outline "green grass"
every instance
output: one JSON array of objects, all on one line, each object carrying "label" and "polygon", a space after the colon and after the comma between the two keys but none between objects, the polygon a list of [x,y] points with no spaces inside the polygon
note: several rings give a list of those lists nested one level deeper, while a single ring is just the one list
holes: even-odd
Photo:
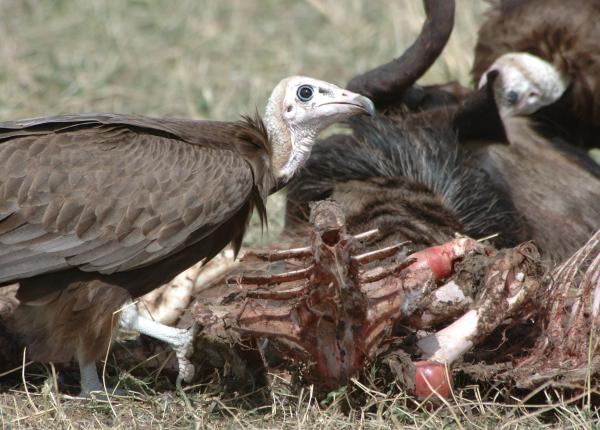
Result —
[{"label": "green grass", "polygon": [[[398,56],[416,38],[424,15],[418,0],[387,1],[357,0],[180,0],[176,1],[140,0],[0,0],[0,120],[65,113],[110,111],[165,116],[230,120],[262,108],[273,86],[286,75],[305,74],[343,85],[354,75]],[[358,428],[514,428],[543,426],[550,410],[556,427],[590,428],[589,420],[599,418],[564,400],[527,409],[517,399],[499,403],[493,395],[473,396],[473,389],[434,412],[417,405],[397,388],[390,396],[365,387],[351,386],[350,390],[364,390],[365,404],[348,412],[342,408],[344,393],[330,403],[319,404],[306,388],[300,395],[277,391],[254,394],[263,402],[246,402],[242,396],[213,391],[214,386],[189,387],[184,396],[167,391],[153,393],[151,385],[145,399],[127,398],[108,403],[83,402],[56,395],[52,383],[42,388],[29,386],[29,395],[23,387],[0,394],[0,422],[3,428],[182,428]],[[455,31],[445,52],[422,81],[437,84],[454,78],[468,85],[476,33],[484,5],[481,1],[458,0]],[[271,241],[282,226],[283,197],[276,196],[269,203]],[[260,234],[254,228],[249,241],[256,243]]]}]

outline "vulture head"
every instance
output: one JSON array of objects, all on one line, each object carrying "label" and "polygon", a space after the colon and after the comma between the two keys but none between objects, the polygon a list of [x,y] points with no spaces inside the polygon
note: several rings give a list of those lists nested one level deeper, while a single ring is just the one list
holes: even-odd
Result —
[{"label": "vulture head", "polygon": [[341,88],[330,83],[311,78],[300,76],[293,76],[282,80],[274,89],[267,104],[264,120],[272,147],[272,166],[274,174],[278,179],[286,181],[303,165],[308,158],[318,135],[321,131],[334,123],[342,121],[352,116],[362,113],[373,115],[375,111],[374,105],[368,98]]},{"label": "vulture head", "polygon": [[482,76],[479,82],[479,89],[485,86],[493,79],[492,84],[495,98],[499,108],[501,116],[505,117],[523,115],[530,115],[545,106],[552,104],[560,98],[568,86],[568,82],[561,75],[550,63],[536,56],[526,53],[508,53],[500,56]]}]

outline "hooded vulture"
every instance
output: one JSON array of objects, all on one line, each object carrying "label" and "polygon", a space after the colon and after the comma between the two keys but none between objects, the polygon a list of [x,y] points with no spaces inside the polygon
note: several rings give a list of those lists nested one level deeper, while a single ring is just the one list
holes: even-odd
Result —
[{"label": "hooded vulture", "polygon": [[494,0],[479,33],[472,74],[479,87],[487,90],[496,104],[506,142],[478,142],[473,145],[474,158],[508,193],[526,224],[529,238],[534,239],[546,256],[557,262],[563,261],[587,242],[600,227],[600,166],[588,155],[587,150],[598,146],[600,131],[600,50],[597,45],[600,35],[600,0],[575,0],[567,2],[559,0]]},{"label": "hooded vulture", "polygon": [[101,389],[95,362],[105,351],[117,326],[132,329],[169,343],[178,355],[180,380],[190,381],[194,370],[188,359],[194,331],[171,328],[139,316],[130,300],[151,291],[199,261],[206,262],[228,244],[238,251],[251,213],[255,207],[264,221],[266,196],[285,185],[308,158],[318,133],[329,125],[360,113],[375,113],[370,99],[313,78],[297,76],[281,80],[270,96],[263,119],[246,117],[236,122],[153,119],[149,117],[109,114],[60,116],[0,123],[0,286],[19,282],[18,297],[22,303],[15,314],[15,327],[27,343],[33,360],[62,362],[77,358],[80,367],[82,395]]},{"label": "hooded vulture", "polygon": [[499,75],[498,82],[502,87],[501,91],[507,98],[499,103],[499,109],[509,113],[530,114],[545,106],[537,116],[568,136],[569,143],[587,149],[597,147],[600,130],[600,48],[598,44],[600,37],[600,0],[492,0],[478,35],[472,72],[474,83],[484,85],[488,71],[495,70]]}]

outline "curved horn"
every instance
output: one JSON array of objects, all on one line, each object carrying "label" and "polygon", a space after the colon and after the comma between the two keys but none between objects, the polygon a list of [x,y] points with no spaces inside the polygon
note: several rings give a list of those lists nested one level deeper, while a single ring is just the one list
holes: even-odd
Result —
[{"label": "curved horn", "polygon": [[354,77],[346,87],[353,92],[357,92],[370,98],[378,106],[395,103],[401,99],[403,92],[425,73],[442,51],[451,34],[454,23],[455,0],[423,0],[426,18],[418,38],[400,57],[365,73]]}]

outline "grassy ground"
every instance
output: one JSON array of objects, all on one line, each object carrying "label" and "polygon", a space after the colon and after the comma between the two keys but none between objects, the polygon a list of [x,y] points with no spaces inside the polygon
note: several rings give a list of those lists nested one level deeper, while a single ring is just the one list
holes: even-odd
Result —
[{"label": "grassy ground", "polygon": [[[129,387],[146,393],[111,399],[111,401],[83,401],[63,395],[57,396],[51,386],[46,386],[41,393],[25,393],[21,390],[0,395],[0,421],[3,429],[37,428],[94,429],[168,428],[253,429],[387,429],[391,428],[414,429],[520,429],[524,428],[591,429],[598,420],[598,414],[577,406],[577,402],[538,403],[525,405],[519,401],[503,402],[474,397],[475,387],[467,387],[466,398],[458,395],[445,406],[434,410],[418,403],[397,389],[391,394],[381,393],[357,383],[350,386],[348,391],[358,391],[366,399],[363,404],[349,410],[346,406],[347,392],[341,391],[319,403],[308,388],[292,396],[285,390],[277,390],[238,394],[225,394],[204,386],[193,386],[180,393],[167,391],[155,392],[130,380]],[[549,414],[553,415],[552,424],[548,425]]]},{"label": "grassy ground", "polygon": [[[73,112],[107,111],[196,118],[231,119],[262,108],[271,89],[282,78],[291,74],[306,74],[343,85],[355,74],[382,63],[399,54],[417,35],[423,15],[420,2],[413,0],[378,2],[367,0],[179,0],[175,2],[152,0],[0,0],[0,120]],[[13,390],[0,394],[0,422],[3,428],[149,428],[209,427],[214,428],[387,428],[391,427],[426,428],[541,427],[551,411],[556,427],[588,428],[593,416],[565,401],[526,408],[517,399],[498,401],[492,394],[476,396],[473,391],[436,412],[428,411],[394,389],[390,395],[355,385],[349,390],[362,390],[367,402],[349,412],[344,410],[344,392],[324,403],[317,403],[309,390],[292,394],[281,391],[252,393],[253,402],[242,396],[211,391],[211,386],[189,387],[183,396],[167,391],[154,392],[145,382],[125,377],[127,383],[147,396],[114,400],[112,404],[83,402],[56,395],[51,382],[42,389],[30,385],[28,394],[21,383]],[[467,85],[476,31],[484,5],[476,0],[459,0],[456,29],[444,54],[423,80],[431,83],[457,79]],[[282,196],[270,200],[271,240],[281,226]],[[256,232],[249,240],[258,241]]]}]

